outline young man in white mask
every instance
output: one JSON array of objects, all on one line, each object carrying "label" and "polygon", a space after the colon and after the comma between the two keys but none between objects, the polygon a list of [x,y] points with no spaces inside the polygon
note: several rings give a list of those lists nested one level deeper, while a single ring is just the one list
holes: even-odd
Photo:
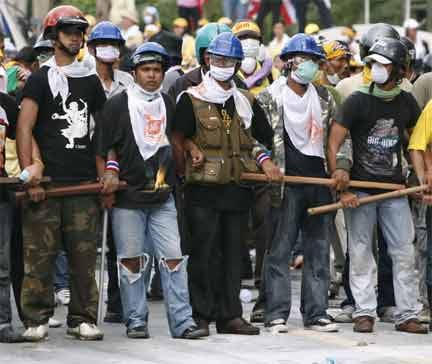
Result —
[{"label": "young man in white mask", "polygon": [[[279,188],[274,190],[271,213],[273,228],[269,252],[264,261],[265,325],[272,333],[283,333],[289,331],[286,325],[291,309],[291,281],[289,260],[301,229],[303,239],[304,261],[301,298],[301,309],[305,328],[325,332],[336,332],[339,328],[327,317],[329,277],[329,241],[327,237],[329,217],[325,215],[314,217],[307,216],[306,208],[331,202],[330,190],[326,187],[310,185],[285,185],[283,189]],[[282,51],[281,58],[286,64],[287,77],[282,76],[260,95],[258,99],[266,112],[275,134],[273,155],[276,163],[286,174],[311,177],[326,177],[325,154],[326,131],[335,111],[335,101],[329,92],[323,87],[317,87],[311,82],[317,77],[320,61],[325,57],[313,37],[300,33],[291,38]]]},{"label": "young man in white mask", "polygon": [[[100,132],[102,139],[99,156],[106,159],[110,150],[115,151],[120,172],[119,177],[128,183],[128,189],[117,193],[116,202],[112,214],[113,234],[117,249],[120,289],[128,338],[149,338],[148,325],[148,309],[146,296],[147,288],[146,284],[152,261],[149,257],[154,254],[159,264],[162,284],[171,335],[175,338],[196,339],[207,334],[198,328],[192,317],[192,309],[189,302],[186,270],[188,258],[181,253],[177,217],[172,190],[174,173],[169,141],[172,121],[175,106],[168,96],[161,93],[161,87],[164,75],[169,65],[169,57],[165,49],[157,43],[148,42],[137,48],[132,57],[136,82],[107,102],[101,115]],[[166,172],[163,186],[158,182],[162,167]]]},{"label": "young man in white mask", "polygon": [[259,60],[262,40],[261,31],[259,27],[254,23],[250,21],[242,21],[235,24],[232,29],[234,35],[235,35],[240,39],[245,56],[241,64],[238,74],[245,84],[248,90],[256,96],[273,82],[271,74],[272,66],[272,60],[270,57],[266,57],[262,62]]},{"label": "young man in white mask", "polygon": [[[242,306],[239,298],[241,278],[241,247],[244,240],[243,234],[247,226],[248,211],[253,204],[253,190],[240,182],[240,173],[245,171],[258,172],[257,162],[271,181],[280,179],[281,174],[271,161],[266,149],[257,143],[256,139],[270,149],[273,135],[264,113],[251,94],[236,87],[233,78],[244,56],[240,40],[231,33],[227,32],[219,35],[213,40],[207,50],[210,63],[210,71],[203,76],[203,80],[197,87],[191,87],[179,96],[173,128],[173,138],[178,148],[174,149],[179,177],[186,176],[185,197],[185,210],[187,230],[189,234],[186,244],[186,252],[190,255],[189,274],[189,284],[194,315],[200,326],[209,332],[209,322],[216,321],[217,332],[245,335],[258,335],[260,330],[242,318]],[[185,138],[190,143],[184,144]]]},{"label": "young man in white mask", "polygon": [[96,59],[96,72],[104,88],[107,99],[122,91],[133,83],[133,77],[129,74],[114,68],[114,64],[120,60],[120,49],[126,43],[119,28],[115,25],[107,21],[104,21],[97,24],[93,29],[88,39],[87,43],[90,54]]},{"label": "young man in white mask", "polygon": [[[407,196],[359,206],[358,199],[378,192],[376,191],[347,188],[350,179],[394,183],[404,183],[402,168],[403,141],[405,132],[414,126],[420,114],[420,110],[413,96],[401,90],[399,85],[405,74],[408,56],[406,47],[399,40],[388,38],[381,38],[372,46],[365,60],[370,64],[372,83],[361,88],[347,99],[342,106],[331,131],[328,148],[329,168],[341,194],[340,199],[345,209],[345,217],[348,228],[348,248],[350,259],[350,285],[355,302],[355,309],[352,316],[354,321],[354,331],[364,333],[373,332],[377,306],[375,291],[374,273],[376,265],[372,251],[373,231],[378,222],[392,262],[394,293],[396,311],[394,316],[396,330],[409,333],[426,334],[428,329],[422,326],[417,318],[421,307],[418,302],[419,295],[415,269],[414,249],[413,245],[414,228]],[[336,167],[336,154],[349,131],[353,147],[353,165],[349,173]]]},{"label": "young man in white mask", "polygon": [[22,289],[22,311],[26,328],[24,336],[29,341],[41,341],[48,336],[47,323],[53,312],[54,307],[52,274],[58,250],[63,246],[66,250],[69,264],[71,296],[67,321],[69,335],[85,340],[101,340],[104,333],[96,326],[98,295],[94,274],[96,263],[99,214],[98,196],[78,196],[53,199],[45,199],[45,190],[39,183],[43,175],[49,176],[60,184],[87,183],[97,178],[95,153],[90,131],[90,120],[102,107],[106,99],[99,78],[75,60],[82,46],[88,24],[80,10],[72,6],[59,6],[49,12],[44,21],[44,37],[54,42],[55,55],[45,63],[41,69],[30,76],[24,87],[17,129],[17,148],[23,178],[27,183],[27,192],[31,201],[23,206],[24,279]]}]

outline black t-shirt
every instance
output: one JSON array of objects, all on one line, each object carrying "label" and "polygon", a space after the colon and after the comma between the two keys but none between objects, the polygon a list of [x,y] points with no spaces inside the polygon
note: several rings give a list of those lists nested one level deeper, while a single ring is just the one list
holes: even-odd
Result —
[{"label": "black t-shirt", "polygon": [[91,135],[91,115],[97,121],[96,113],[102,108],[106,99],[104,91],[99,79],[96,75],[79,78],[68,78],[69,94],[64,104],[59,95],[54,99],[50,90],[47,74],[49,67],[42,67],[42,69],[32,74],[27,81],[23,90],[22,98],[30,98],[38,104],[39,109],[33,134],[39,146],[45,167],[44,174],[51,177],[55,180],[65,181],[91,180],[96,178],[95,152]]},{"label": "black t-shirt", "polygon": [[[243,211],[249,209],[252,203],[253,199],[252,191],[250,187],[237,185],[232,183],[230,184],[209,186],[205,185],[193,184],[187,185],[185,189],[185,196],[187,201],[192,204],[207,207],[237,211]],[[186,93],[182,95],[177,104],[172,130],[182,134],[187,138],[192,138],[196,132],[196,121],[192,103],[190,96]],[[273,131],[268,122],[265,113],[255,100],[252,106],[253,114],[251,127],[252,135],[256,140],[270,149],[272,144],[273,136]],[[235,105],[232,97],[227,100],[225,104],[215,104],[220,113],[224,109],[232,118],[234,115]]]},{"label": "black t-shirt", "polygon": [[[4,110],[6,114],[7,119],[5,124],[9,124],[6,129],[6,134],[7,138],[11,139],[15,139],[15,135],[18,113],[19,109],[15,99],[4,93],[0,93],[0,105]],[[0,202],[5,201],[6,197],[6,190],[4,186],[0,185]],[[0,176],[7,177],[7,175],[4,169],[0,167]],[[5,157],[5,154],[2,155]]]},{"label": "black t-shirt", "polygon": [[[117,160],[120,167],[120,180],[127,181],[128,189],[117,193],[116,207],[136,209],[160,204],[167,200],[171,192],[169,191],[155,193],[149,192],[154,186],[154,182],[158,169],[161,164],[167,167],[166,183],[173,187],[175,179],[175,167],[171,153],[171,146],[162,147],[155,155],[145,161],[141,155],[134,136],[128,108],[128,98],[126,90],[108,100],[99,116],[98,132],[98,154],[105,159],[109,150],[114,149],[117,155]],[[175,107],[169,96],[162,94],[165,102],[167,117],[166,133],[169,139],[172,120]]]},{"label": "black t-shirt", "polygon": [[403,91],[390,101],[385,101],[372,95],[356,92],[345,100],[335,121],[350,131],[353,148],[353,166],[351,170],[351,179],[373,181],[393,183],[404,183],[401,164],[403,134],[405,129],[413,128],[421,112],[420,108],[412,95]]}]

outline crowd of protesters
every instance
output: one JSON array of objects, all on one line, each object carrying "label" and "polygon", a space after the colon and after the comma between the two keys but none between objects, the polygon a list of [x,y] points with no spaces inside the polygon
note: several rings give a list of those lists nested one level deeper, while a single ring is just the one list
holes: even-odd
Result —
[{"label": "crowd of protesters", "polygon": [[[143,10],[143,29],[136,9],[126,9],[119,14],[119,24],[96,20],[70,5],[55,7],[45,16],[42,32],[34,45],[23,48],[11,57],[1,40],[0,98],[0,342],[43,341],[51,328],[63,325],[53,317],[56,304],[68,305],[67,334],[81,340],[101,340],[105,336],[98,322],[98,289],[95,278],[98,248],[104,230],[108,248],[108,296],[104,319],[107,324],[125,324],[127,338],[150,338],[148,300],[164,300],[171,337],[196,340],[210,335],[210,324],[215,322],[217,334],[258,335],[263,328],[274,334],[288,333],[291,304],[292,269],[302,269],[301,310],[305,329],[337,333],[341,324],[353,323],[354,332],[373,333],[376,319],[394,324],[396,331],[427,335],[432,297],[432,163],[429,147],[432,141],[432,65],[427,42],[418,36],[419,23],[412,19],[404,23],[404,35],[385,22],[373,25],[360,37],[352,26],[344,28],[337,39],[325,39],[317,24],[307,24],[303,32],[288,36],[283,22],[273,23],[273,39],[265,46],[260,26],[252,21],[225,17],[214,23],[200,18],[195,1],[178,1],[180,15],[168,30],[162,26],[157,7],[149,6]],[[253,279],[259,294],[249,320],[245,319],[240,294],[243,279]],[[11,284],[24,333],[12,328]],[[328,314],[328,299],[340,295],[344,298],[337,315]],[[339,210],[317,215],[311,209],[340,201]],[[226,13],[242,14],[242,1],[225,1]],[[97,193],[72,193],[96,183]],[[18,205],[12,200],[18,190],[24,190],[26,196]],[[108,212],[107,227],[102,230],[103,211]],[[407,187],[415,186],[417,193],[403,193]],[[53,197],[50,191],[60,187],[63,192]],[[401,194],[380,195],[397,188]],[[305,177],[300,183],[291,177]]]}]

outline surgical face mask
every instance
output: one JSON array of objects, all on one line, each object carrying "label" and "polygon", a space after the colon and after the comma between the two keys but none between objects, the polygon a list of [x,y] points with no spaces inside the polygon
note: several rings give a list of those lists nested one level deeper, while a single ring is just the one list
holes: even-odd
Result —
[{"label": "surgical face mask", "polygon": [[259,55],[260,47],[260,41],[256,39],[245,39],[241,41],[241,42],[245,58],[246,57],[251,57],[255,58]]},{"label": "surgical face mask", "polygon": [[53,55],[55,53],[51,52],[45,52],[47,53],[42,53],[37,56],[37,57],[39,64],[40,65],[44,63],[50,59]]},{"label": "surgical face mask", "polygon": [[153,16],[149,15],[145,15],[143,18],[145,24],[152,24],[153,22]]},{"label": "surgical face mask", "polygon": [[376,62],[372,64],[371,73],[372,81],[379,85],[384,84],[388,81],[389,75],[386,68],[381,64]]},{"label": "surgical face mask", "polygon": [[298,83],[303,84],[307,84],[313,81],[315,78],[317,74],[319,68],[318,64],[315,63],[311,60],[306,60],[301,63],[297,65],[297,69],[291,73],[293,79]]},{"label": "surgical face mask", "polygon": [[334,86],[336,86],[340,81],[341,80],[338,74],[334,74],[332,75],[328,74],[327,77],[328,81]]},{"label": "surgical face mask", "polygon": [[220,81],[226,81],[230,80],[233,76],[235,72],[235,66],[231,67],[228,67],[224,68],[215,66],[211,64],[210,67],[210,74],[215,80]]},{"label": "surgical face mask", "polygon": [[114,62],[119,59],[120,53],[119,49],[113,46],[99,46],[101,47],[96,47],[96,58],[97,58],[104,62]]},{"label": "surgical face mask", "polygon": [[241,69],[245,74],[249,75],[253,73],[255,71],[257,63],[256,59],[252,57],[246,57],[241,63]]}]

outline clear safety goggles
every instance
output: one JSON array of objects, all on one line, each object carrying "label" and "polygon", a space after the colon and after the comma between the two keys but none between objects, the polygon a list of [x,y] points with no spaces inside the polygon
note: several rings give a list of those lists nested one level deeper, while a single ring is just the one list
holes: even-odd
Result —
[{"label": "clear safety goggles", "polygon": [[234,58],[230,58],[218,55],[212,54],[210,54],[210,63],[215,66],[220,67],[234,67],[240,61]]}]

